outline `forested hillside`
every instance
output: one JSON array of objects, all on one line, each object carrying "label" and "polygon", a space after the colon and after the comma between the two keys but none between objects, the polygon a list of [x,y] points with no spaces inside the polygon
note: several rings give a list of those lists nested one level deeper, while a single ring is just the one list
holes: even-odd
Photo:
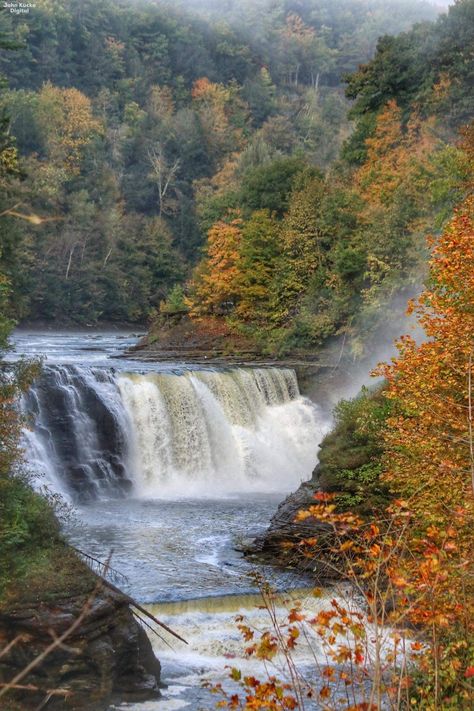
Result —
[{"label": "forested hillside", "polygon": [[[0,13],[1,34],[16,51],[0,53],[1,70],[9,82],[1,90],[2,111],[11,118],[10,151],[20,156],[4,198],[2,269],[13,290],[11,314],[16,318],[50,319],[89,323],[105,320],[145,320],[173,290],[165,310],[183,309],[183,285],[193,314],[225,320],[225,328],[259,333],[259,347],[269,350],[311,345],[340,328],[359,308],[361,284],[370,291],[374,283],[364,277],[368,255],[359,245],[361,228],[381,206],[364,206],[363,167],[355,180],[348,165],[333,168],[341,147],[348,138],[353,117],[358,119],[356,135],[345,147],[346,160],[363,160],[365,139],[386,100],[401,93],[388,85],[367,113],[360,97],[349,119],[343,78],[372,57],[380,34],[408,30],[414,22],[436,18],[432,5],[421,2],[369,0],[248,2],[207,3],[168,3],[101,0],[38,0],[27,17]],[[405,137],[406,111],[423,71],[424,105],[438,101],[433,111],[443,116],[448,101],[450,117],[449,140],[469,107],[458,79],[455,53],[449,48],[450,32],[459,41],[469,24],[458,16],[473,6],[464,2],[451,21],[420,25],[415,34],[420,55],[429,46],[437,61],[412,67],[410,49],[405,57],[402,39],[381,41],[377,57],[390,48],[389,70],[398,77],[398,62],[409,62],[410,70],[393,81],[405,83],[399,126],[405,144],[416,137]],[[206,293],[208,259],[229,230],[238,237],[239,286],[226,291],[227,271],[222,269],[210,298]],[[389,259],[374,252],[371,263],[378,284],[388,265],[392,281],[399,278]],[[348,97],[364,96],[362,74],[354,74],[349,84]],[[457,162],[457,152],[443,153],[427,127],[442,165]],[[436,101],[429,96],[434,84],[439,87]],[[370,69],[377,82],[377,58]],[[191,271],[200,258],[204,256],[190,282]],[[301,275],[301,260],[310,258]]]},{"label": "forested hillside", "polygon": [[435,22],[419,24],[407,33],[380,38],[374,58],[346,78],[346,96],[354,101],[348,115],[354,122],[354,130],[344,142],[339,159],[322,168],[305,152],[269,157],[242,174],[237,162],[233,171],[228,171],[204,204],[209,230],[204,256],[189,283],[186,303],[194,320],[208,323],[224,322],[229,332],[245,334],[264,353],[285,353],[316,348],[334,336],[347,340],[354,355],[361,354],[392,321],[395,336],[399,327],[392,314],[421,288],[428,252],[426,235],[438,232],[466,191],[470,173],[462,136],[474,115],[473,89],[474,1],[461,0]]}]

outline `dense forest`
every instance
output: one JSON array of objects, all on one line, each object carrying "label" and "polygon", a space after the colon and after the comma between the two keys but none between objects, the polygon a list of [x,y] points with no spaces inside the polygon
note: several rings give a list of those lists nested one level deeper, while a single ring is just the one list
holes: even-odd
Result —
[{"label": "dense forest", "polygon": [[461,134],[473,115],[473,60],[466,47],[473,47],[474,3],[460,1],[434,23],[424,23],[396,37],[381,37],[373,59],[345,78],[347,97],[353,100],[349,113],[355,130],[343,141],[340,157],[322,170],[315,160],[308,160],[308,152],[270,157],[241,175],[237,163],[206,202],[205,211],[210,227],[204,255],[188,286],[187,305],[193,318],[225,321],[229,331],[244,333],[266,353],[285,353],[318,347],[333,336],[349,337],[352,353],[359,354],[377,337],[379,329],[406,299],[420,290],[428,253],[426,235],[437,232],[465,191],[469,170]]},{"label": "dense forest", "polygon": [[[2,269],[12,288],[13,317],[83,323],[103,321],[146,321],[169,295],[164,311],[190,308],[192,314],[225,320],[226,327],[259,337],[258,348],[283,350],[314,344],[349,323],[360,305],[361,284],[369,309],[384,283],[404,277],[408,237],[394,254],[378,254],[375,242],[385,241],[374,225],[382,206],[364,204],[375,177],[364,176],[365,139],[375,131],[376,118],[388,100],[396,98],[391,120],[398,123],[406,151],[422,128],[413,124],[409,138],[404,132],[414,100],[424,103],[423,114],[437,114],[455,91],[449,124],[440,136],[426,123],[426,150],[421,150],[419,172],[440,171],[440,182],[458,160],[454,149],[446,147],[469,108],[463,104],[456,47],[468,42],[470,2],[431,25],[437,15],[431,4],[374,0],[314,3],[283,0],[276,2],[181,3],[39,0],[28,16],[0,14],[1,32],[7,46],[0,55],[1,69],[7,81],[1,92],[2,115],[9,118],[9,152],[18,154],[18,164],[8,183]],[[210,301],[205,284],[213,257],[230,224],[239,238],[239,284],[223,287],[218,279]],[[422,220],[414,195],[397,232],[404,235],[407,223]],[[299,275],[298,259],[312,249],[317,232],[318,252],[305,275]],[[375,61],[370,65],[380,35],[406,30],[420,20],[412,34],[380,40]],[[365,72],[376,85],[381,70],[387,83],[373,100]],[[294,240],[300,229],[306,234],[300,256]],[[384,232],[391,229],[389,211],[383,206]],[[302,286],[306,297],[295,308],[295,293]],[[406,200],[395,187],[391,202]],[[367,250],[366,225],[375,247]],[[266,254],[258,254],[260,238],[266,242]],[[441,188],[434,209],[446,199]],[[349,114],[350,99],[358,98]],[[349,141],[353,121],[357,129]]]}]

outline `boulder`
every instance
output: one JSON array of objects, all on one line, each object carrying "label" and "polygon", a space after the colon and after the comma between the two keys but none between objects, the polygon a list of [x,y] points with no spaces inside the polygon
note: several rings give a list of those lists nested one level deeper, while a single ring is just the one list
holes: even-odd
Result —
[{"label": "boulder", "polygon": [[154,654],[148,636],[135,618],[129,606],[129,598],[104,586],[91,595],[82,594],[45,602],[29,602],[0,609],[0,649],[17,640],[8,653],[0,656],[0,682],[7,682],[43,653],[52,642],[66,631],[82,613],[83,618],[79,626],[68,635],[63,644],[57,647],[19,683],[33,688],[9,693],[0,703],[11,703],[11,709],[35,709],[50,696],[46,708],[87,710],[106,709],[112,701],[139,701],[159,697],[160,665]]}]

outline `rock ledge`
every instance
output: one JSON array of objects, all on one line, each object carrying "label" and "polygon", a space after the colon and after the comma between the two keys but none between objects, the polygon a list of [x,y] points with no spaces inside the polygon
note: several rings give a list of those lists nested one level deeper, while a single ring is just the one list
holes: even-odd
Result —
[{"label": "rock ledge", "polygon": [[[8,709],[35,709],[50,696],[46,708],[104,710],[114,701],[138,701],[159,697],[160,663],[155,657],[148,636],[132,614],[127,597],[106,588],[101,588],[93,599],[79,627],[20,683],[37,689],[10,692],[3,703],[11,704]],[[0,649],[16,639],[23,637],[0,660],[0,682],[6,683],[47,648],[54,638],[64,633],[80,615],[89,597],[83,594],[49,602],[26,603],[0,610]]]}]

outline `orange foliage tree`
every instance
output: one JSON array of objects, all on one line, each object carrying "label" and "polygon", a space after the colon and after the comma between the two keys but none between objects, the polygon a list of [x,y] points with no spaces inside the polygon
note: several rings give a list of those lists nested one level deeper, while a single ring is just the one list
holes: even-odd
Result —
[{"label": "orange foliage tree", "polygon": [[422,121],[416,114],[411,118],[406,128],[403,126],[402,111],[395,100],[390,100],[378,117],[374,135],[366,140],[367,150],[367,159],[356,175],[356,180],[361,189],[362,195],[369,205],[378,203],[385,204],[390,203],[397,191],[403,188],[413,195],[423,177],[428,164],[428,159],[437,143],[434,131],[434,122],[430,119]]},{"label": "orange foliage tree", "polygon": [[193,276],[192,291],[187,303],[190,308],[191,316],[200,316],[213,313],[217,314],[226,312],[234,305],[238,291],[238,285],[239,270],[238,266],[239,256],[239,248],[242,237],[241,228],[241,220],[237,218],[229,222],[220,221],[213,225],[209,231],[206,249],[206,256],[197,267]]},{"label": "orange foliage tree", "polygon": [[408,541],[411,554],[400,561],[400,587],[410,596],[421,595],[410,616],[412,621],[431,632],[431,653],[425,661],[430,680],[425,689],[425,707],[460,708],[456,704],[467,703],[467,693],[472,703],[472,687],[458,694],[463,674],[469,676],[466,660],[474,651],[473,627],[474,601],[472,531],[474,520],[474,403],[473,384],[474,362],[474,198],[470,195],[459,209],[434,248],[430,264],[430,285],[409,309],[415,311],[427,337],[420,345],[407,335],[398,343],[399,355],[395,362],[380,367],[377,372],[387,379],[386,396],[394,401],[395,408],[385,433],[385,477],[395,491],[407,501],[412,515]]},{"label": "orange foliage tree", "polygon": [[397,415],[390,420],[386,435],[387,457],[387,477],[395,490],[413,498],[411,507],[423,522],[430,518],[430,523],[445,523],[458,506],[472,505],[474,486],[474,465],[472,443],[472,381],[474,354],[474,198],[468,197],[434,248],[430,266],[431,285],[409,309],[416,312],[428,339],[419,345],[409,335],[402,338],[398,345],[400,355],[392,364],[383,366],[377,371],[388,380],[386,395],[398,403]]}]

